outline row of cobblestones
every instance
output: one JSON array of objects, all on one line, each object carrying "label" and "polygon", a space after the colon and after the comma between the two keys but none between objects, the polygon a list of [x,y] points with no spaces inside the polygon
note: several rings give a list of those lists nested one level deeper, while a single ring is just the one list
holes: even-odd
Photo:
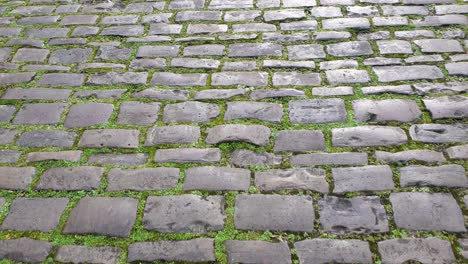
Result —
[{"label": "row of cobblestones", "polygon": [[466,0],[18,0],[0,2],[0,263],[194,263],[408,263],[465,263],[468,259],[468,235],[466,227],[468,212],[468,53],[468,5]]}]

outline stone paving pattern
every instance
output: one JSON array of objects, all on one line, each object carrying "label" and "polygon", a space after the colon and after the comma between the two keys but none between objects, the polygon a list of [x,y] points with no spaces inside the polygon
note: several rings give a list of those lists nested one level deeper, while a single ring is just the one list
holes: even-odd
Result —
[{"label": "stone paving pattern", "polygon": [[408,263],[467,263],[468,171],[468,0],[165,0],[13,0],[0,2],[0,262],[75,263],[203,262],[208,263]]}]

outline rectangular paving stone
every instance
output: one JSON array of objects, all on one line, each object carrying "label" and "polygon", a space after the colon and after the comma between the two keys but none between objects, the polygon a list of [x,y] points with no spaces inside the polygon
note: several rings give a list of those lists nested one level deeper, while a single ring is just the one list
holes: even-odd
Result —
[{"label": "rectangular paving stone", "polygon": [[445,151],[451,160],[452,159],[468,159],[468,145],[458,145],[460,146],[455,146],[447,148]]},{"label": "rectangular paving stone", "polygon": [[46,152],[30,152],[26,154],[26,159],[25,157],[26,162],[34,162],[50,160],[61,160],[73,162],[77,162],[81,159],[83,152],[80,150],[70,150],[72,151],[68,151]]},{"label": "rectangular paving stone", "polygon": [[305,167],[321,165],[368,165],[368,153],[352,152],[343,152],[341,153],[317,153],[303,154],[295,155],[290,158],[290,161],[293,166]]},{"label": "rectangular paving stone", "polygon": [[206,129],[207,136],[205,140],[207,144],[215,144],[227,142],[244,142],[249,143],[260,146],[265,146],[269,144],[269,139],[271,134],[271,130],[268,127],[260,125],[237,125],[221,125]]},{"label": "rectangular paving stone", "polygon": [[392,193],[390,196],[390,201],[392,205],[395,222],[397,227],[412,230],[448,231],[449,232],[466,232],[466,230],[461,210],[456,201],[450,193],[436,193],[403,192],[399,193]]},{"label": "rectangular paving stone", "polygon": [[[9,123],[9,122],[16,111],[16,106],[14,105],[0,105],[0,123]],[[7,91],[8,93],[8,90]]]},{"label": "rectangular paving stone", "polygon": [[428,238],[408,238],[387,240],[378,242],[378,250],[384,263],[389,263],[393,262],[397,263],[401,263],[409,261],[417,261],[423,263],[451,263],[455,262],[455,257],[450,242],[448,241],[433,237]]},{"label": "rectangular paving stone", "polygon": [[68,128],[74,128],[85,127],[107,123],[112,113],[114,108],[114,104],[96,103],[92,102],[90,103],[80,103],[72,105],[65,120],[64,126]]},{"label": "rectangular paving stone", "polygon": [[213,119],[219,117],[220,111],[218,105],[214,104],[199,102],[193,102],[189,101],[191,102],[186,102],[166,105],[163,112],[163,121],[166,123],[179,123],[183,122],[198,123],[208,123]]},{"label": "rectangular paving stone", "polygon": [[391,66],[373,67],[373,72],[377,75],[379,82],[388,82],[403,81],[418,80],[427,79],[431,80],[443,78],[444,76],[440,69],[436,66],[428,65],[417,65],[413,66]]},{"label": "rectangular paving stone", "polygon": [[222,167],[196,167],[185,169],[185,179],[183,187],[184,190],[196,190],[219,191],[233,191],[237,190],[242,191],[247,191],[250,186],[250,171],[246,169]]},{"label": "rectangular paving stone", "polygon": [[154,158],[154,162],[161,163],[165,163],[169,162],[176,163],[214,163],[220,161],[221,157],[221,153],[219,149],[215,148],[175,148],[173,149],[160,149],[156,151]]},{"label": "rectangular paving stone", "polygon": [[105,165],[131,166],[144,165],[148,160],[149,155],[146,153],[127,153],[123,154],[103,153],[97,153],[91,155],[88,160],[88,164]]},{"label": "rectangular paving stone", "polygon": [[346,112],[344,100],[335,98],[337,99],[314,99],[291,101],[289,103],[289,117],[291,122],[296,124],[303,123],[301,124],[314,123],[321,123],[346,122]]},{"label": "rectangular paving stone", "polygon": [[28,262],[37,263],[44,262],[52,250],[54,244],[43,240],[36,240],[29,238],[24,237],[15,239],[1,240],[0,243],[0,259],[12,260],[19,262]]},{"label": "rectangular paving stone", "polygon": [[147,146],[153,146],[167,144],[191,144],[197,142],[201,135],[200,128],[195,126],[181,125],[174,126],[166,126],[160,127],[156,126],[148,130],[146,139],[145,144]]},{"label": "rectangular paving stone", "polygon": [[27,83],[33,80],[33,79],[36,75],[36,73],[34,72],[21,72],[19,73],[0,73],[0,85],[5,86],[5,85],[9,85],[23,83]]},{"label": "rectangular paving stone", "polygon": [[445,160],[443,153],[431,150],[426,150],[423,149],[419,150],[411,150],[396,152],[394,153],[382,151],[376,151],[375,154],[376,160],[378,161],[390,163],[394,163],[414,161],[429,162],[444,162]]},{"label": "rectangular paving stone", "polygon": [[325,141],[323,133],[319,130],[282,130],[284,131],[279,131],[276,135],[274,146],[274,152],[282,152],[284,151],[289,152],[302,152],[314,150],[325,150]]},{"label": "rectangular paving stone", "polygon": [[64,234],[75,234],[82,235],[91,234],[118,237],[129,237],[136,218],[138,200],[133,198],[123,197],[91,197],[87,196],[81,199],[78,203],[72,210],[62,232]]},{"label": "rectangular paving stone", "polygon": [[122,73],[110,72],[108,73],[100,73],[92,74],[89,78],[87,82],[88,85],[109,85],[130,84],[146,84],[148,76],[148,72],[128,72]]},{"label": "rectangular paving stone", "polygon": [[281,104],[271,103],[255,102],[251,102],[240,101],[236,102],[227,102],[227,109],[224,115],[224,120],[247,119],[255,119],[270,122],[280,123],[283,115],[283,109]]},{"label": "rectangular paving stone", "polygon": [[314,220],[315,216],[313,206],[312,197],[308,196],[278,195],[254,194],[250,195],[244,194],[240,194],[236,196],[234,215],[234,223],[236,228],[242,230],[261,230],[311,232],[314,230]]},{"label": "rectangular paving stone", "polygon": [[376,165],[372,166],[355,167],[337,168],[332,168],[332,174],[334,181],[334,193],[354,192],[365,191],[376,191],[393,190],[395,187],[393,180],[393,174],[391,168],[387,165]]},{"label": "rectangular paving stone", "polygon": [[380,100],[376,100],[362,99],[352,101],[354,111],[355,119],[361,122],[385,122],[389,121],[408,122],[412,122],[416,121],[421,118],[422,113],[414,100],[394,99]]},{"label": "rectangular paving stone", "polygon": [[148,197],[145,208],[143,219],[143,227],[147,230],[155,231],[163,233],[205,233],[222,230],[224,226],[226,216],[224,212],[225,200],[223,196],[208,196],[204,197],[188,194],[183,195],[165,196],[152,196]]},{"label": "rectangular paving stone", "polygon": [[13,58],[12,57],[12,62],[44,62],[49,53],[49,50],[47,49],[26,48],[21,48],[16,51],[16,52]]},{"label": "rectangular paving stone", "polygon": [[0,150],[0,163],[16,163],[19,159],[22,153],[20,151],[12,150],[4,149],[6,150]]},{"label": "rectangular paving stone", "polygon": [[139,142],[139,130],[125,129],[96,129],[92,130],[86,130],[81,137],[78,145],[79,147],[102,148],[138,148]]},{"label": "rectangular paving stone", "polygon": [[236,85],[257,86],[262,86],[260,87],[267,86],[268,73],[264,72],[233,72],[227,71],[225,72],[213,73],[211,79],[212,77],[211,84],[214,86],[231,86]]},{"label": "rectangular paving stone", "polygon": [[326,175],[325,170],[308,168],[306,169],[275,169],[258,172],[255,173],[255,185],[259,190],[269,192],[269,191],[292,190],[310,190],[325,193],[329,193],[329,185],[326,179]]},{"label": "rectangular paving stone", "polygon": [[122,169],[116,168],[109,171],[107,178],[108,185],[106,191],[138,191],[161,190],[174,189],[177,185],[180,172],[178,168],[169,168],[159,167],[157,168],[127,169]]},{"label": "rectangular paving stone", "polygon": [[342,147],[359,147],[380,146],[401,145],[407,143],[407,138],[406,134],[402,129],[398,127],[384,126],[361,126],[357,127],[345,128],[340,128],[332,129],[332,142],[333,146]]},{"label": "rectangular paving stone", "polygon": [[35,188],[38,190],[48,190],[67,191],[90,190],[98,189],[105,169],[104,168],[87,166],[79,166],[77,167],[58,167],[49,169],[42,174]]},{"label": "rectangular paving stone", "polygon": [[336,70],[330,70],[326,71],[326,77],[329,83],[333,85],[338,84],[362,83],[369,83],[371,80],[367,71],[363,70],[345,69],[338,69]]},{"label": "rectangular paving stone", "polygon": [[468,98],[463,96],[444,96],[442,97],[438,97],[423,99],[424,104],[427,110],[430,112],[433,119],[456,118],[463,118],[468,117],[468,107],[466,107],[468,103]]},{"label": "rectangular paving stone", "polygon": [[152,85],[161,85],[174,87],[195,86],[206,86],[208,74],[194,73],[182,73],[182,74],[167,72],[157,72],[153,74],[151,82]]},{"label": "rectangular paving stone", "polygon": [[279,44],[267,43],[244,43],[240,44],[231,44],[229,47],[229,52],[228,57],[249,57],[272,56],[281,56],[283,47]]},{"label": "rectangular paving stone", "polygon": [[23,104],[13,120],[12,124],[33,125],[52,125],[57,124],[60,120],[62,113],[64,112],[67,105],[66,103],[37,103],[33,104]]},{"label": "rectangular paving stone", "polygon": [[117,120],[117,124],[134,125],[138,125],[145,126],[153,124],[157,121],[159,110],[162,104],[158,103],[154,103],[132,102],[121,102]]},{"label": "rectangular paving stone", "polygon": [[28,131],[21,134],[16,143],[17,146],[28,147],[52,147],[69,148],[73,146],[75,138],[78,135],[74,132],[69,132],[61,130],[35,130],[31,131]]},{"label": "rectangular paving stone", "polygon": [[322,80],[319,74],[317,73],[307,73],[287,72],[277,72],[273,74],[273,86],[319,86]]},{"label": "rectangular paving stone", "polygon": [[423,142],[428,143],[441,143],[460,142],[464,142],[468,141],[468,125],[460,123],[456,123],[452,124],[424,124],[412,125],[409,130],[411,138],[415,141]]},{"label": "rectangular paving stone", "polygon": [[144,31],[144,27],[139,25],[133,25],[129,26],[112,26],[104,28],[100,34],[100,35],[107,36],[115,36],[130,37],[143,35]]},{"label": "rectangular paving stone", "polygon": [[62,100],[67,99],[70,95],[72,91],[69,89],[65,89],[43,88],[10,88],[3,94],[2,99],[9,100]]},{"label": "rectangular paving stone", "polygon": [[348,239],[344,240],[316,238],[317,239],[309,239],[296,242],[294,244],[300,263],[315,263],[319,264],[332,263],[365,263],[369,264],[373,262],[372,254],[370,250],[369,242],[355,239]]},{"label": "rectangular paving stone", "polygon": [[288,264],[292,263],[290,250],[288,244],[285,242],[271,242],[247,240],[228,240],[223,243],[226,248],[227,257],[229,263],[260,263],[283,264]]},{"label": "rectangular paving stone", "polygon": [[216,261],[214,243],[214,239],[208,238],[197,238],[190,240],[172,241],[164,240],[153,242],[141,242],[130,244],[128,251],[128,262],[146,261],[148,262],[155,261],[177,261],[200,262]]},{"label": "rectangular paving stone", "polygon": [[93,263],[114,264],[118,263],[121,255],[122,250],[120,248],[116,247],[100,246],[102,247],[91,247],[75,245],[63,245],[58,248],[54,258],[54,260],[63,263]]},{"label": "rectangular paving stone", "polygon": [[28,190],[35,176],[36,169],[33,167],[0,167],[0,188],[8,190]]},{"label": "rectangular paving stone", "polygon": [[37,83],[41,86],[81,86],[84,82],[85,78],[85,74],[63,73],[44,73]]},{"label": "rectangular paving stone", "polygon": [[325,232],[329,232],[335,234],[362,234],[383,233],[389,231],[388,219],[384,208],[380,201],[380,198],[376,196],[361,196],[348,199],[331,196],[328,196],[318,201],[320,213],[320,221],[321,227]]},{"label": "rectangular paving stone", "polygon": [[32,231],[51,232],[58,226],[60,218],[70,200],[67,198],[16,198],[10,206],[8,214],[0,227],[0,229],[4,230],[27,231]]},{"label": "rectangular paving stone", "polygon": [[453,188],[464,188],[468,187],[468,179],[466,175],[465,169],[460,165],[450,164],[452,165],[430,166],[410,166],[399,168],[400,174],[400,184],[402,187],[415,186],[437,186]]},{"label": "rectangular paving stone", "polygon": [[143,46],[139,47],[136,56],[138,58],[159,57],[174,57],[178,55],[180,46],[178,45],[175,45],[171,46]]}]

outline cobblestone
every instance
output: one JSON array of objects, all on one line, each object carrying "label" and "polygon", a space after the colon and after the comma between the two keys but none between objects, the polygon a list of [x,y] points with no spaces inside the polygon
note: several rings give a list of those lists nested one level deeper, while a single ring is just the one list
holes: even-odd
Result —
[{"label": "cobblestone", "polygon": [[467,1],[458,0],[219,0],[20,0],[0,2],[0,261],[48,263],[137,263],[141,262],[210,263],[401,263],[414,261],[424,263],[465,263],[468,256],[465,221],[467,217],[468,104]]}]

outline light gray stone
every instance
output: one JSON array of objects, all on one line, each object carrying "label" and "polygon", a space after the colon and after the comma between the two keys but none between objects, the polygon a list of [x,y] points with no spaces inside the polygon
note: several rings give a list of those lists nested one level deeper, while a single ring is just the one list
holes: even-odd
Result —
[{"label": "light gray stone", "polygon": [[313,99],[305,100],[289,101],[289,118],[292,123],[321,123],[346,122],[346,111],[343,99],[339,99]]},{"label": "light gray stone", "polygon": [[174,149],[160,149],[156,151],[154,158],[154,162],[161,163],[165,163],[169,162],[174,163],[212,163],[219,162],[221,158],[221,153],[219,149],[215,148],[206,148],[202,149],[194,148],[178,148]]},{"label": "light gray stone", "polygon": [[206,134],[207,132],[206,143],[209,144],[215,144],[227,142],[245,142],[260,146],[265,146],[269,144],[269,140],[271,131],[268,127],[260,125],[233,125],[219,125],[212,128],[208,128]]},{"label": "light gray stone", "polygon": [[333,192],[336,193],[354,192],[365,191],[377,191],[392,190],[396,187],[393,182],[393,174],[391,168],[387,165],[378,165],[376,166],[350,167],[342,168],[332,168],[332,173],[335,185]]},{"label": "light gray stone", "polygon": [[36,186],[36,190],[47,190],[68,191],[87,190],[91,190],[98,189],[105,169],[104,168],[87,166],[80,166],[78,167],[57,167],[49,169],[43,173],[41,177]]},{"label": "light gray stone", "polygon": [[332,142],[333,146],[342,147],[359,147],[382,146],[399,145],[406,144],[408,140],[405,131],[398,127],[384,126],[357,126],[359,127],[341,128],[332,129]]},{"label": "light gray stone", "polygon": [[268,192],[272,191],[291,190],[307,190],[316,191],[322,193],[329,193],[329,185],[326,179],[326,172],[322,169],[316,169],[308,168],[306,169],[275,169],[258,172],[255,173],[255,185],[259,190]]},{"label": "light gray stone", "polygon": [[428,143],[441,143],[460,142],[464,142],[468,141],[468,125],[457,123],[453,124],[424,124],[412,125],[409,130],[411,138],[415,141],[418,141]]},{"label": "light gray stone", "polygon": [[389,121],[408,122],[412,122],[416,121],[421,118],[422,113],[419,108],[415,101],[411,100],[398,99],[376,100],[363,99],[352,101],[354,111],[355,119],[361,122],[385,122]]},{"label": "light gray stone", "polygon": [[453,188],[464,188],[468,187],[468,179],[464,170],[463,166],[459,165],[452,164],[450,165],[443,165],[435,167],[433,166],[411,166],[403,167],[399,169],[400,173],[400,184],[402,187],[415,186],[437,186]]},{"label": "light gray stone", "polygon": [[235,102],[227,102],[227,109],[224,116],[224,120],[245,119],[255,119],[264,121],[277,123],[281,122],[283,114],[283,109],[281,104],[274,103],[254,102],[246,102],[239,101]]},{"label": "light gray stone", "polygon": [[114,168],[110,170],[107,177],[107,181],[108,183],[106,191],[144,191],[165,190],[172,189],[176,187],[179,179],[180,171],[178,168],[172,168],[159,167],[155,168],[127,169]]}]

